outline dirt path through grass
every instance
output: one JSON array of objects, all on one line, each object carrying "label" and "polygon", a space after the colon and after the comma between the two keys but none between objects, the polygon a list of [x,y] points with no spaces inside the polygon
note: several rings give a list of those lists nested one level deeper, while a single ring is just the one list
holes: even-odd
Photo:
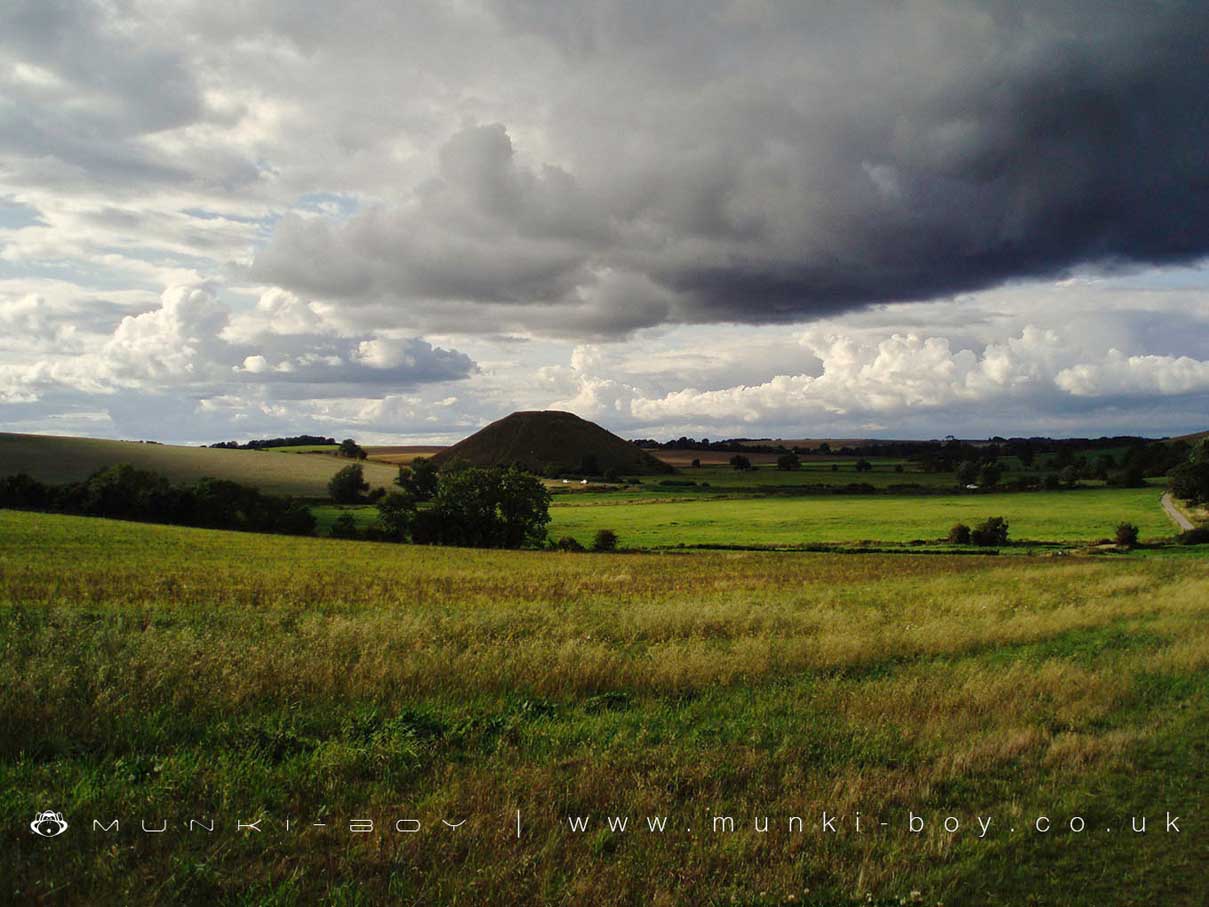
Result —
[{"label": "dirt path through grass", "polygon": [[1170,518],[1174,521],[1181,531],[1188,531],[1194,529],[1194,525],[1175,505],[1170,492],[1165,492],[1161,498],[1161,503],[1164,510]]}]

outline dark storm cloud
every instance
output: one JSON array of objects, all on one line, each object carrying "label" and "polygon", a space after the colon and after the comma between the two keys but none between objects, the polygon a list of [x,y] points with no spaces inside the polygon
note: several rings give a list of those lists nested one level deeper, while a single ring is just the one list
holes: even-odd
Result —
[{"label": "dark storm cloud", "polygon": [[[1209,97],[1202,80],[1209,49],[1209,15],[1199,3],[918,3],[499,4],[502,40],[539,39],[553,55],[540,81],[544,111],[494,125],[457,131],[436,158],[436,178],[416,191],[382,188],[389,201],[344,225],[285,220],[253,271],[261,279],[350,300],[395,299],[408,306],[437,299],[546,306],[535,327],[571,328],[599,303],[601,272],[624,273],[656,289],[648,302],[656,321],[783,321],[823,315],[880,302],[928,299],[1024,278],[1052,276],[1082,265],[1115,267],[1193,261],[1209,252]],[[558,167],[542,167],[511,134],[537,128]],[[620,318],[619,333],[653,319]],[[646,300],[627,301],[631,314]]]}]

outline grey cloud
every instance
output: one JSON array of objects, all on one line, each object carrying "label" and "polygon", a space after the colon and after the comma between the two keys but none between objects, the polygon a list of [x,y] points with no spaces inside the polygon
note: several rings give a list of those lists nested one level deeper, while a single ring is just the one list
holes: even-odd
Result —
[{"label": "grey cloud", "polygon": [[[647,280],[671,296],[652,305],[666,322],[789,322],[885,302],[936,298],[1020,279],[1058,275],[1078,266],[1123,267],[1197,260],[1209,251],[1209,172],[1203,152],[1209,139],[1209,98],[1200,79],[1209,41],[1209,18],[1198,3],[957,3],[917,0],[900,4],[496,4],[502,41],[518,32],[544,42],[562,62],[546,77],[546,108],[536,117],[514,112],[518,130],[540,129],[559,169],[521,167],[506,134],[497,126],[458,131],[437,157],[437,177],[411,200],[374,210],[344,226],[286,220],[253,271],[284,284],[355,300],[394,298],[404,313],[425,300],[444,298],[508,304],[555,303],[573,311],[607,268]],[[575,320],[543,313],[531,326]],[[633,320],[622,317],[614,331],[632,330]]]},{"label": "grey cloud", "polygon": [[584,272],[590,249],[608,236],[608,225],[567,173],[550,165],[535,173],[516,162],[510,137],[500,124],[463,128],[440,149],[438,174],[396,207],[373,207],[343,225],[291,214],[278,225],[271,244],[257,255],[251,277],[317,295],[344,297],[389,297],[483,301],[538,302],[564,299],[588,279]]}]

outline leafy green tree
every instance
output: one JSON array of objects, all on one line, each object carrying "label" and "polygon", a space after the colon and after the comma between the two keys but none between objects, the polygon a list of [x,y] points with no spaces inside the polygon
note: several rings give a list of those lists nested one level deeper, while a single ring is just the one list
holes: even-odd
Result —
[{"label": "leafy green tree", "polygon": [[543,545],[549,519],[549,493],[538,478],[516,467],[506,469],[467,467],[452,473],[444,471],[430,509],[418,513],[413,529],[413,538],[418,542],[467,546],[513,548]]},{"label": "leafy green tree", "polygon": [[340,444],[337,452],[339,456],[354,459],[363,460],[367,458],[367,453],[352,439],[345,439]]},{"label": "leafy green tree", "polygon": [[859,458],[855,464],[855,470],[859,473],[869,472],[873,470],[873,466],[871,462],[864,458]]},{"label": "leafy green tree", "polygon": [[546,536],[546,528],[550,521],[549,510],[550,496],[545,486],[539,479],[519,468],[514,467],[498,472],[497,512],[502,528],[502,546],[509,548],[542,545]]},{"label": "leafy green tree", "polygon": [[750,460],[747,456],[740,454],[735,454],[729,459],[729,463],[735,470],[742,471],[747,471],[754,468]]},{"label": "leafy green tree", "polygon": [[377,504],[379,520],[387,537],[395,541],[404,541],[410,538],[416,515],[416,502],[412,496],[404,492],[390,492],[380,499]]},{"label": "leafy green tree", "polygon": [[974,460],[963,460],[956,471],[956,475],[958,482],[962,485],[968,485],[977,483],[980,469],[978,461]]},{"label": "leafy green tree", "polygon": [[418,457],[408,466],[401,466],[395,482],[417,501],[424,502],[431,500],[437,492],[439,477],[437,465],[429,458]]},{"label": "leafy green tree", "polygon": [[365,481],[362,465],[357,464],[343,467],[331,479],[328,484],[329,495],[335,503],[346,504],[357,503],[363,494],[368,491],[370,485]]},{"label": "leafy green tree", "polygon": [[1001,466],[996,462],[992,461],[983,464],[979,470],[977,480],[977,484],[984,487],[994,487],[1000,480],[1003,471]]},{"label": "leafy green tree", "polygon": [[1074,487],[1078,482],[1080,473],[1076,465],[1071,464],[1062,468],[1059,474],[1059,481],[1064,485],[1068,487]]},{"label": "leafy green tree", "polygon": [[780,455],[777,460],[777,466],[778,470],[789,471],[800,469],[801,465],[801,461],[797,453],[789,452]]},{"label": "leafy green tree", "polygon": [[1209,502],[1209,460],[1191,460],[1174,468],[1169,474],[1169,489],[1173,495],[1194,504]]}]

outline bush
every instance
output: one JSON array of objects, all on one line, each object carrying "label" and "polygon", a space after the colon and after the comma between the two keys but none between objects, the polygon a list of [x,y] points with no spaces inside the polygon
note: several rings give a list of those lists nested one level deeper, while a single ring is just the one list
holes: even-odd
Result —
[{"label": "bush", "polygon": [[1188,501],[1194,504],[1205,502],[1209,502],[1209,461],[1194,462],[1190,461],[1174,468],[1170,473],[1169,488],[1174,496]]},{"label": "bush", "polygon": [[1124,547],[1131,548],[1137,545],[1139,536],[1139,529],[1134,525],[1127,522],[1120,522],[1116,528],[1114,536],[1116,544]]},{"label": "bush", "polygon": [[1108,480],[1108,484],[1118,487],[1136,488],[1145,487],[1146,483],[1144,472],[1140,466],[1132,465],[1117,473],[1110,475]]},{"label": "bush", "polygon": [[340,504],[356,504],[370,487],[365,480],[362,465],[350,465],[339,470],[331,479],[328,484],[329,495],[334,502]]},{"label": "bush", "polygon": [[991,546],[1007,544],[1009,523],[1003,517],[992,517],[985,520],[972,530],[971,537],[973,544],[981,546]]},{"label": "bush", "polygon": [[1049,490],[1057,490],[1061,488],[1061,481],[1058,475],[1053,473],[1049,473],[1044,477],[1043,484],[1044,489]]},{"label": "bush", "polygon": [[51,488],[23,473],[0,478],[0,507],[23,509],[41,509],[49,506],[51,499]]},{"label": "bush", "polygon": [[971,543],[971,531],[969,526],[959,522],[954,525],[950,530],[947,538],[948,542],[954,544],[967,545]]},{"label": "bush", "polygon": [[730,458],[729,463],[735,470],[742,471],[752,470],[754,467],[750,460],[747,456],[740,454],[736,454]]},{"label": "bush", "polygon": [[342,539],[358,539],[360,536],[355,520],[351,514],[347,513],[342,513],[334,522],[329,531],[329,535],[333,538]]},{"label": "bush", "polygon": [[582,552],[585,550],[583,545],[575,538],[571,536],[564,536],[558,540],[555,544],[557,550],[568,552]]},{"label": "bush", "polygon": [[777,466],[778,470],[787,471],[798,470],[801,466],[801,461],[797,454],[791,452],[780,455],[777,460]]},{"label": "bush", "polygon": [[621,481],[621,476],[617,469],[611,466],[610,468],[606,469],[603,477],[606,482],[613,483],[617,483]]},{"label": "bush", "polygon": [[616,551],[619,539],[617,535],[613,530],[607,529],[600,529],[595,534],[592,546],[592,550],[597,551]]},{"label": "bush", "polygon": [[1188,530],[1178,535],[1177,539],[1181,544],[1188,545],[1196,545],[1209,543],[1209,527],[1198,527],[1191,530]]}]

